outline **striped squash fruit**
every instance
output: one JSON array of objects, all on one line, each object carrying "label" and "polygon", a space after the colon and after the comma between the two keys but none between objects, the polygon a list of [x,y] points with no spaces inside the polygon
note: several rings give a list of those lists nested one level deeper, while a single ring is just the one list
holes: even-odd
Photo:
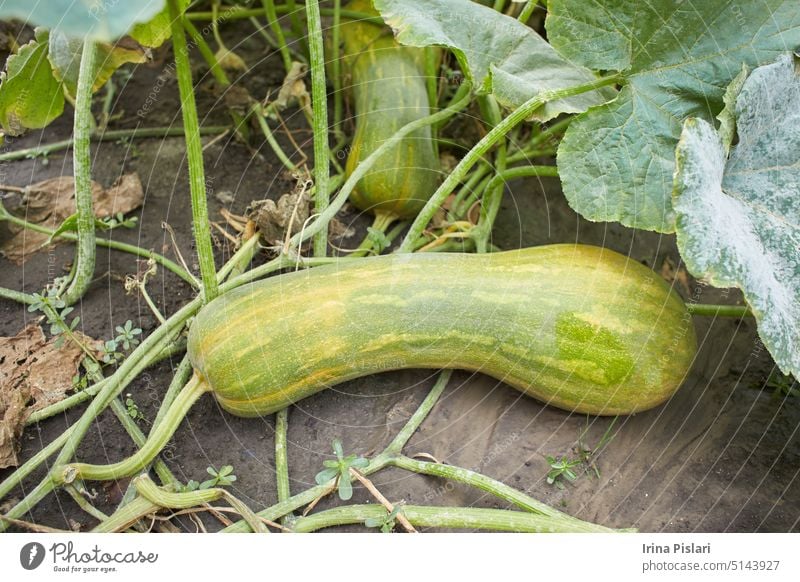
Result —
[{"label": "striped squash fruit", "polygon": [[[351,97],[355,111],[355,132],[346,162],[346,176],[350,175],[356,166],[403,126],[430,114],[424,69],[425,49],[402,46],[395,41],[389,28],[364,21],[344,20],[339,28],[343,46],[342,61],[346,92]],[[418,213],[435,190],[440,178],[440,167],[429,128],[425,127],[410,134],[378,159],[367,174],[359,181],[349,199],[359,209],[371,212],[382,219],[375,222],[385,226],[394,220],[412,218]],[[355,0],[348,5],[349,9],[376,15],[370,0]]]},{"label": "striped squash fruit", "polygon": [[202,309],[191,326],[187,352],[200,381],[208,384],[223,408],[241,417],[265,415],[343,381],[393,368],[454,368],[484,373],[548,404],[571,411],[607,415],[629,414],[656,406],[674,393],[685,377],[695,356],[696,340],[692,321],[681,299],[653,271],[610,250],[584,245],[553,245],[489,254],[424,254],[390,255],[347,261],[256,282],[227,293]]}]

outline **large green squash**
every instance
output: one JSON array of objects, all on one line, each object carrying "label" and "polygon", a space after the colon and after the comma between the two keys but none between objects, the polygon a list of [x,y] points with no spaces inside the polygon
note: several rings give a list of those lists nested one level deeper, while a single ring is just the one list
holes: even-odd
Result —
[{"label": "large green squash", "polygon": [[651,408],[668,399],[683,382],[695,355],[696,341],[692,320],[680,298],[653,271],[617,253],[597,247],[578,245],[554,245],[482,255],[460,254],[424,254],[390,255],[347,261],[256,282],[227,293],[203,308],[191,326],[187,351],[197,375],[208,384],[225,410],[244,416],[265,415],[342,381],[386,370],[405,368],[453,368],[486,373],[546,403],[571,411],[608,415],[627,414]]}]

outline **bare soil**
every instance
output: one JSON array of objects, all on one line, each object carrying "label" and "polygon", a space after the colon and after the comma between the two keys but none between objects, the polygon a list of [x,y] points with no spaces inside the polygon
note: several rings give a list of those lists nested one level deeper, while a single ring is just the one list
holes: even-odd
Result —
[{"label": "bare soil", "polygon": [[[800,402],[773,394],[765,385],[774,364],[757,338],[754,320],[696,317],[695,323],[700,346],[691,376],[670,402],[653,410],[617,420],[613,439],[595,460],[600,475],[581,470],[577,482],[562,489],[546,484],[547,456],[575,455],[580,433],[589,427],[584,441],[591,448],[599,441],[612,419],[565,413],[542,405],[485,376],[456,372],[441,401],[406,448],[407,453],[426,452],[445,462],[473,469],[501,480],[575,516],[614,527],[636,527],[643,531],[758,532],[798,531],[800,447]],[[332,439],[341,438],[347,451],[367,455],[383,449],[433,385],[435,374],[427,371],[399,371],[358,379],[304,400],[290,410],[289,453],[292,491],[307,489],[331,451]],[[178,478],[203,480],[207,466],[233,465],[238,478],[232,491],[256,510],[276,502],[273,442],[274,418],[240,419],[222,412],[210,395],[194,406],[164,454]],[[107,187],[123,173],[138,171],[146,191],[135,230],[114,230],[110,236],[176,257],[162,221],[171,225],[184,256],[192,262],[191,216],[184,144],[181,137],[93,144],[93,178]],[[617,225],[583,221],[568,207],[554,178],[512,182],[493,236],[502,249],[561,242],[580,242],[607,246],[659,270],[666,259],[679,262],[674,237],[634,231]],[[267,197],[276,199],[294,184],[270,150],[253,132],[252,151],[228,135],[205,149],[211,217],[221,222],[220,209],[242,212],[250,201]],[[123,276],[136,271],[136,257],[99,248],[95,281],[77,308],[83,332],[95,338],[111,338],[115,327],[130,319],[147,334],[158,324],[139,297],[124,294]],[[376,474],[373,481],[389,499],[419,504],[505,507],[494,498],[461,485],[392,469]],[[33,293],[67,271],[73,248],[66,244],[37,255],[20,268],[0,258],[0,285]],[[138,67],[114,105],[113,129],[134,127],[139,120],[136,115],[172,57],[162,48],[152,64]],[[109,411],[92,426],[78,453],[82,461],[114,462],[132,452],[132,442]],[[267,56],[260,38],[252,36],[234,46],[253,68],[239,80],[257,99],[280,87],[282,66],[275,54]],[[68,151],[42,159],[6,163],[4,182],[20,186],[73,172]],[[153,419],[178,359],[152,367],[128,388],[147,418]],[[27,519],[54,527],[69,528],[74,520],[87,530],[95,523],[65,494],[50,495]],[[190,288],[163,268],[148,287],[162,312],[170,315],[193,296]],[[181,125],[176,81],[170,76],[141,123],[145,126]],[[79,417],[82,406],[25,430],[22,457],[27,459]],[[197,70],[198,99],[203,125],[228,124],[226,111],[205,70]],[[13,149],[55,141],[71,135],[70,111],[46,130],[31,133],[3,147]],[[18,304],[0,300],[0,335],[14,335],[35,317]],[[705,303],[739,301],[739,293],[708,288],[689,278],[685,293]],[[96,484],[98,507],[111,511],[126,483],[108,486]],[[287,111],[288,125],[309,154],[311,136],[299,112]],[[339,218],[359,228],[359,235],[340,244],[355,246],[369,220],[348,209]],[[224,238],[218,237],[217,265],[231,253]],[[370,502],[368,492],[357,487],[353,502]],[[286,151],[293,151],[285,134],[277,134]],[[195,531],[189,520],[179,522],[187,531]],[[11,496],[21,498],[28,489],[21,488]],[[0,224],[0,240],[10,235]],[[220,525],[208,519],[210,530]]]}]

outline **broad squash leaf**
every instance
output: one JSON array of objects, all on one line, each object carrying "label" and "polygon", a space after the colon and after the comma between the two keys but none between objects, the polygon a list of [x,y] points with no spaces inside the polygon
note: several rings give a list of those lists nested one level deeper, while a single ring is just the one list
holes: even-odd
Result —
[{"label": "broad squash leaf", "polygon": [[32,24],[61,32],[75,38],[89,38],[100,41],[110,42],[124,35],[136,23],[147,22],[163,9],[166,0],[12,0],[1,0],[0,5],[0,19],[16,18]]},{"label": "broad squash leaf", "polygon": [[738,140],[727,157],[725,139],[704,119],[692,118],[686,121],[677,149],[674,200],[679,248],[690,272],[718,286],[741,288],[757,319],[759,334],[778,365],[785,372],[800,378],[800,78],[795,57],[786,55],[773,64],[757,68],[744,83],[735,100],[735,115]]},{"label": "broad squash leaf", "polygon": [[48,59],[48,33],[43,30],[37,30],[36,39],[21,47],[18,52],[8,58],[5,71],[0,76],[0,123],[7,134],[17,135],[30,128],[43,128],[64,111],[64,96],[59,82],[54,78]]},{"label": "broad squash leaf", "polygon": [[[478,92],[493,94],[501,104],[509,108],[515,108],[540,93],[584,84],[598,78],[585,67],[575,65],[560,55],[532,29],[512,18],[470,0],[375,0],[374,5],[389,26],[393,27],[399,43],[418,47],[433,45],[445,46],[453,51],[467,77],[474,82]],[[584,112],[588,107],[606,102],[614,97],[615,92],[611,87],[544,104],[535,115],[537,119],[548,120],[562,113]]]},{"label": "broad squash leaf", "polygon": [[649,0],[549,0],[546,26],[550,43],[565,57],[590,69],[622,71],[628,81],[615,101],[587,111],[571,123],[559,148],[558,165],[565,195],[573,208],[588,220],[617,221],[632,227],[671,233],[675,228],[675,215],[671,201],[675,149],[685,118],[696,117],[710,122],[722,109],[725,89],[740,72],[743,64],[751,68],[773,62],[778,54],[800,47],[800,11],[796,0],[761,0],[757,2]]},{"label": "broad squash leaf", "polygon": [[[133,26],[128,33],[131,37],[143,46],[151,48],[156,48],[160,46],[171,37],[171,20],[169,16],[169,7],[165,5],[163,9],[150,20],[144,23],[139,23]],[[184,11],[189,4],[189,0],[178,0],[178,7],[181,12]]]},{"label": "broad squash leaf", "polygon": [[[84,42],[80,39],[72,38],[58,31],[52,31],[49,37],[49,58],[55,77],[61,82],[68,93],[74,97],[76,93],[81,56]],[[93,91],[98,91],[121,65],[128,63],[140,63],[146,60],[145,50],[135,42],[124,38],[121,43],[112,44],[101,42],[95,44],[97,53],[95,79],[93,85]]]}]

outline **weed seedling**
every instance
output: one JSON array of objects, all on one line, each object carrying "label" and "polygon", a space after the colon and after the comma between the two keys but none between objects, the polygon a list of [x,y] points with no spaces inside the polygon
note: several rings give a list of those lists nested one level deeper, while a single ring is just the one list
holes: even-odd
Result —
[{"label": "weed seedling", "polygon": [[551,468],[547,475],[547,483],[556,486],[560,489],[564,489],[563,479],[573,483],[578,478],[573,468],[581,464],[581,460],[577,459],[569,459],[563,455],[560,460],[548,455],[546,458],[548,463]]},{"label": "weed seedling", "polygon": [[337,488],[340,499],[346,501],[352,498],[352,488],[350,468],[363,469],[370,463],[366,458],[352,454],[345,457],[341,443],[338,439],[333,441],[333,449],[337,459],[335,460],[326,460],[322,463],[326,468],[319,472],[315,478],[317,484],[321,485],[336,477],[337,481]]},{"label": "weed seedling", "polygon": [[401,513],[402,509],[399,505],[395,505],[394,509],[386,514],[385,516],[377,518],[369,518],[365,520],[364,525],[369,528],[379,528],[382,533],[391,533],[395,528],[397,516]]},{"label": "weed seedling", "polygon": [[[233,475],[234,468],[230,465],[226,465],[221,467],[218,472],[213,466],[207,467],[207,471],[212,478],[200,483],[197,488],[202,489],[207,489],[215,487],[221,487],[230,486],[238,479],[234,473]],[[190,484],[197,482],[190,481]]]}]

